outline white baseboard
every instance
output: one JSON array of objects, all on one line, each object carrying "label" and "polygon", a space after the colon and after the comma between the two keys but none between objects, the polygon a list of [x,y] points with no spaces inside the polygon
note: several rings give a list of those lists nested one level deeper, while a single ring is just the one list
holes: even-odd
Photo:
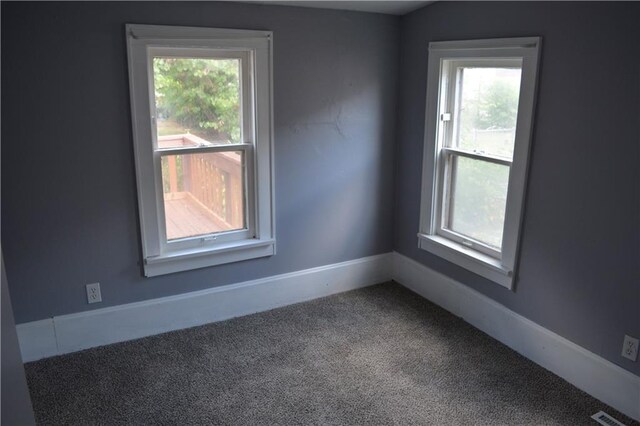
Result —
[{"label": "white baseboard", "polygon": [[27,362],[47,357],[209,323],[267,310],[384,282],[392,279],[449,311],[545,368],[630,417],[640,420],[640,378],[618,366],[523,317],[491,299],[462,284],[400,254],[395,252],[206,290],[57,317],[18,325],[17,329],[23,360]]},{"label": "white baseboard", "polygon": [[17,334],[23,361],[26,362],[43,358],[54,356],[58,354],[56,337],[54,327],[53,318],[41,320],[16,325]]},{"label": "white baseboard", "polygon": [[388,253],[335,264],[184,294],[67,315],[57,316],[50,319],[19,324],[17,329],[23,360],[27,362],[47,357],[200,325],[264,311],[384,282],[390,280],[392,254]]},{"label": "white baseboard", "polygon": [[566,380],[575,386],[632,418],[640,421],[640,377],[616,365],[510,310],[504,306],[474,290],[403,255],[394,252],[392,276],[394,280],[466,321],[531,360]]}]

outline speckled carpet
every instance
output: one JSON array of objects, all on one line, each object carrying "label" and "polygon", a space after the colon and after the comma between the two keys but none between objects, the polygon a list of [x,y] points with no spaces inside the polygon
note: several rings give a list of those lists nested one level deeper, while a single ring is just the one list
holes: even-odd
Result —
[{"label": "speckled carpet", "polygon": [[236,424],[241,425],[311,424],[320,425],[374,424],[473,425],[595,425],[589,416],[602,409],[627,424],[633,422],[447,312],[392,282],[254,315],[38,361],[25,365],[38,423],[45,425],[139,424],[188,425]]}]

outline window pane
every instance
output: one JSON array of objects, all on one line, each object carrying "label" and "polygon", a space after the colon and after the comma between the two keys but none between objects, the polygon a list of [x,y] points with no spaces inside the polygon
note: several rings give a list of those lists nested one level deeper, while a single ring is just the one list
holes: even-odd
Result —
[{"label": "window pane", "polygon": [[512,159],[513,153],[521,74],[521,68],[480,68],[462,67],[458,69],[459,86],[457,134],[457,147],[509,158]]},{"label": "window pane", "polygon": [[484,161],[454,156],[452,162],[451,195],[449,209],[449,228],[454,231],[498,249],[501,249],[509,174],[509,167]]},{"label": "window pane", "polygon": [[241,138],[241,108],[240,59],[215,59],[155,57],[153,63],[157,131],[159,148],[190,146],[212,143],[216,144],[239,143]]},{"label": "window pane", "polygon": [[244,162],[242,150],[230,152],[202,153],[162,156],[162,174],[167,240],[206,235],[219,232],[244,228]]}]

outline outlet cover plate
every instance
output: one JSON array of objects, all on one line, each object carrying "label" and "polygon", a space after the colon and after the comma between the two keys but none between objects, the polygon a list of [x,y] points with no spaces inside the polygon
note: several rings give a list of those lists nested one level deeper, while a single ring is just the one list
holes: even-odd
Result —
[{"label": "outlet cover plate", "polygon": [[636,361],[638,353],[639,339],[626,335],[625,336],[623,345],[622,356],[632,361]]},{"label": "outlet cover plate", "polygon": [[89,304],[93,303],[97,303],[102,301],[101,294],[100,285],[101,284],[97,283],[86,284],[87,300]]}]

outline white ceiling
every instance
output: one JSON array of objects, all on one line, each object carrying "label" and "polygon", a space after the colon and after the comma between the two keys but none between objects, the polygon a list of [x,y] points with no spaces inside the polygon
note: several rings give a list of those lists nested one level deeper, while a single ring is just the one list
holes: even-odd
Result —
[{"label": "white ceiling", "polygon": [[409,0],[411,1],[397,0],[357,1],[306,1],[302,0],[292,1],[248,0],[240,0],[246,2],[264,4],[285,5],[290,6],[348,10],[398,15],[402,15],[434,2],[432,1]]}]

